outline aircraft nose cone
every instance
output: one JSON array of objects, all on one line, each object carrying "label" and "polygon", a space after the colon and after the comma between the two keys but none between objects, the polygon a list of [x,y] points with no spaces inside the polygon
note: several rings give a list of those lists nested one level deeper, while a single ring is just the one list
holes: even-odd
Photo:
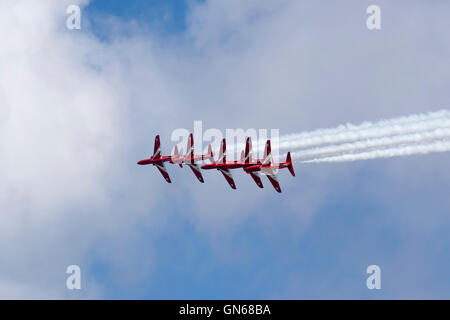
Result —
[{"label": "aircraft nose cone", "polygon": [[141,160],[137,162],[138,165],[142,165],[142,160]]}]

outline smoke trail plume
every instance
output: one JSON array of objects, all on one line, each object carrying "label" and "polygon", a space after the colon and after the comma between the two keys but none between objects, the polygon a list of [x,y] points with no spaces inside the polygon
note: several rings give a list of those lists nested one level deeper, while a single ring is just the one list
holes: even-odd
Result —
[{"label": "smoke trail plume", "polygon": [[324,147],[308,149],[292,153],[292,156],[297,159],[301,159],[323,157],[352,153],[356,153],[360,152],[399,146],[413,144],[429,142],[437,140],[450,139],[450,128],[439,128],[434,130],[401,135],[384,137],[353,142],[336,145],[324,146]]},{"label": "smoke trail plume", "polygon": [[347,142],[360,141],[365,139],[380,138],[399,135],[419,133],[435,129],[446,128],[450,128],[450,114],[442,117],[430,120],[431,119],[415,122],[379,126],[373,126],[369,128],[364,128],[357,130],[352,129],[339,131],[339,133],[331,134],[328,133],[321,136],[314,136],[302,138],[298,137],[294,140],[285,140],[284,137],[280,138],[280,150],[298,149],[315,147],[323,145],[343,143]]},{"label": "smoke trail plume", "polygon": [[285,142],[289,141],[302,140],[319,137],[323,138],[327,136],[331,137],[338,136],[343,133],[345,134],[352,133],[358,133],[367,138],[379,136],[383,131],[383,135],[399,134],[401,129],[413,126],[418,123],[431,122],[437,120],[434,125],[439,125],[439,120],[450,120],[450,110],[441,110],[436,112],[432,112],[401,117],[373,122],[366,121],[358,125],[350,124],[350,123],[333,128],[323,129],[319,129],[307,132],[303,132],[298,134],[292,134],[283,136],[280,138],[280,142]]},{"label": "smoke trail plume", "polygon": [[[413,115],[374,122],[365,122],[359,125],[347,124],[333,128],[316,130],[295,134],[281,136],[278,141],[272,141],[272,152],[276,159],[280,152],[291,151],[294,160],[317,162],[322,159],[328,159],[325,161],[336,161],[333,159],[343,159],[341,161],[349,161],[356,155],[355,159],[359,159],[363,154],[377,157],[381,154],[387,157],[396,152],[411,152],[411,150],[423,150],[425,145],[431,145],[435,146],[450,140],[450,110],[441,110],[440,111]],[[265,141],[253,141],[253,155],[262,154]],[[244,149],[245,145],[240,144],[230,147],[239,152]],[[418,149],[414,149],[413,146],[422,146]]]},{"label": "smoke trail plume", "polygon": [[380,158],[386,158],[398,156],[404,156],[418,154],[427,154],[433,152],[443,152],[450,151],[450,140],[445,140],[443,141],[436,141],[429,143],[418,144],[405,146],[396,147],[379,150],[375,150],[364,152],[352,154],[347,154],[336,156],[317,159],[308,160],[302,162],[305,163],[330,162],[340,162],[362,160],[366,160]]}]

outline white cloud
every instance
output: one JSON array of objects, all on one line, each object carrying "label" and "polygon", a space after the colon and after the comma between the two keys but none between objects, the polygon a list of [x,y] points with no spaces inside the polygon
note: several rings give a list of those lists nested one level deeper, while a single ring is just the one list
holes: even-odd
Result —
[{"label": "white cloud", "polygon": [[[85,260],[85,256],[98,238],[107,237],[112,238],[105,247],[114,246],[115,242],[125,244],[133,238],[121,236],[134,232],[132,227],[143,213],[151,208],[156,199],[147,196],[145,200],[133,205],[134,196],[142,194],[138,181],[131,187],[127,171],[122,166],[127,160],[128,122],[123,120],[129,116],[126,98],[109,78],[107,72],[100,72],[86,62],[91,54],[101,54],[106,47],[93,38],[65,29],[66,3],[59,1],[47,1],[39,3],[32,1],[17,1],[12,5],[3,2],[0,6],[0,24],[2,39],[2,49],[0,55],[0,101],[2,112],[0,150],[1,156],[0,183],[1,240],[0,252],[7,259],[0,268],[3,278],[9,278],[8,288],[18,282],[18,293],[22,291],[21,281],[28,278],[31,287],[41,284],[33,293],[47,297],[47,292],[54,292],[50,296],[64,295],[64,276],[60,276],[67,265]],[[112,203],[113,195],[128,189],[132,194],[126,197],[126,204],[120,205]],[[127,210],[131,210],[134,214],[130,220]],[[128,258],[126,249],[122,257]],[[151,192],[151,186],[146,190]]]},{"label": "white cloud", "polygon": [[[69,31],[65,27],[67,1],[52,0],[41,2],[18,0],[14,4],[0,3],[0,32],[2,43],[0,54],[0,207],[0,255],[10,258],[0,266],[0,290],[26,297],[66,296],[63,271],[76,260],[89,264],[92,253],[110,263],[113,277],[122,278],[124,286],[146,277],[154,266],[157,251],[147,242],[149,254],[139,263],[139,248],[133,251],[126,249],[139,244],[144,232],[135,226],[141,223],[150,228],[145,232],[155,233],[164,220],[153,208],[171,198],[193,211],[192,221],[200,232],[209,234],[215,246],[220,246],[221,236],[230,237],[241,223],[251,218],[268,227],[273,215],[261,214],[266,205],[276,204],[298,216],[293,225],[308,225],[316,211],[326,202],[325,195],[341,181],[355,179],[348,167],[325,166],[305,174],[309,167],[296,168],[298,178],[281,178],[285,193],[282,202],[266,181],[266,190],[258,190],[243,172],[236,172],[239,192],[232,192],[217,172],[205,172],[206,185],[199,185],[190,172],[171,169],[177,183],[168,186],[151,168],[136,168],[135,162],[150,152],[154,134],[161,133],[164,152],[170,151],[169,132],[178,127],[190,128],[198,118],[207,126],[220,128],[255,127],[282,128],[282,134],[370,119],[389,118],[448,107],[448,55],[450,43],[441,31],[449,27],[444,12],[418,2],[407,9],[400,4],[380,3],[384,21],[381,33],[370,33],[365,27],[365,7],[358,2],[350,7],[337,1],[326,5],[295,1],[272,2],[266,1],[210,1],[192,6],[186,34],[166,40],[130,27],[135,37],[120,37],[113,33],[111,43],[101,42],[87,32]],[[418,173],[417,187],[447,161],[444,156],[426,161],[428,169]],[[388,164],[387,176],[395,172],[398,180],[414,166],[415,162]],[[414,24],[410,23],[410,16],[424,13],[426,18]],[[93,280],[91,295],[103,294]],[[396,25],[389,22],[389,15],[396,15]],[[305,191],[298,186],[315,186]],[[380,201],[390,202],[380,194]]]}]

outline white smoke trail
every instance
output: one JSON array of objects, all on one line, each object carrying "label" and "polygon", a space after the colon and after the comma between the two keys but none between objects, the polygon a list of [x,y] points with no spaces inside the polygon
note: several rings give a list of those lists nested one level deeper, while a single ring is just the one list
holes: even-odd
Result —
[{"label": "white smoke trail", "polygon": [[429,131],[434,129],[445,128],[450,128],[450,117],[448,118],[441,118],[429,121],[429,120],[411,123],[382,127],[373,127],[366,129],[362,129],[358,131],[351,130],[333,134],[329,134],[307,138],[299,138],[296,140],[284,141],[280,139],[279,149],[282,150],[309,148],[323,145],[334,144],[356,141],[375,138],[383,138],[391,136],[410,134]]},{"label": "white smoke trail", "polygon": [[340,155],[342,154],[355,153],[377,149],[383,149],[389,147],[394,147],[398,146],[437,140],[450,139],[450,128],[439,128],[434,130],[409,134],[364,140],[351,143],[346,143],[338,145],[333,145],[310,149],[308,149],[292,153],[292,156],[298,159],[314,158]]},{"label": "white smoke trail", "polygon": [[[319,129],[311,131],[281,136],[279,141],[278,150],[283,151],[303,149],[335,144],[345,143],[377,138],[414,133],[436,129],[450,127],[450,110],[441,110],[439,111],[413,115],[374,122],[364,122],[358,125],[354,125],[350,123],[333,128],[323,129]],[[266,141],[253,141],[254,152],[262,153]],[[245,144],[238,144],[234,146],[230,145],[230,148],[239,151],[245,149]]]},{"label": "white smoke trail", "polygon": [[[348,124],[328,129],[320,129],[308,132],[283,136],[279,138],[279,144],[272,140],[272,151],[275,157],[284,151],[290,151],[296,159],[305,160],[317,160],[321,158],[336,157],[342,155],[374,151],[380,149],[391,149],[411,144],[422,144],[444,139],[450,139],[450,110],[441,110],[440,111],[413,115],[374,122],[365,122],[359,125]],[[253,141],[253,155],[261,155],[266,141]],[[246,147],[242,143],[229,148],[239,153]]]},{"label": "white smoke trail", "polygon": [[352,154],[348,154],[304,161],[301,162],[306,163],[331,162],[341,162],[361,160],[366,160],[380,158],[386,158],[400,156],[404,156],[418,154],[426,154],[434,152],[443,152],[450,151],[450,140],[445,140],[443,141],[436,141],[429,143],[418,144],[396,147],[379,150],[375,150],[364,152]]},{"label": "white smoke trail", "polygon": [[398,130],[403,127],[408,127],[409,125],[413,125],[417,123],[439,120],[450,120],[450,110],[439,110],[441,111],[418,114],[373,122],[363,122],[362,124],[356,125],[350,123],[333,128],[323,129],[319,129],[307,132],[296,134],[285,135],[280,138],[280,142],[283,142],[297,140],[302,140],[315,137],[334,136],[342,134],[340,133],[361,132],[365,132],[366,138],[374,137],[370,134],[380,132],[380,129],[388,129],[383,135],[393,134],[399,134]]}]

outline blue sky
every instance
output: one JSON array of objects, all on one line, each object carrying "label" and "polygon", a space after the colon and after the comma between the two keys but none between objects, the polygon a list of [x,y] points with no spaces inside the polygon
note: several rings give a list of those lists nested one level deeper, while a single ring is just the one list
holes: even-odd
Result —
[{"label": "blue sky", "polygon": [[[89,3],[86,8],[86,12],[89,17],[94,17],[89,21],[95,25],[95,21],[98,16],[111,15],[119,17],[125,20],[135,20],[140,23],[152,25],[153,30],[157,29],[159,32],[167,34],[181,32],[186,29],[186,15],[188,11],[188,1],[180,0],[172,0],[168,1],[152,0],[148,1],[142,0],[127,2],[115,0],[97,0]],[[99,28],[93,32],[101,31],[101,27],[95,26]]]},{"label": "blue sky", "polygon": [[[152,242],[156,248],[156,266],[148,275],[133,285],[115,285],[117,275],[108,275],[108,265],[92,260],[89,267],[93,278],[98,278],[106,288],[106,298],[164,298],[187,299],[258,298],[355,298],[448,297],[450,289],[440,273],[450,267],[449,259],[443,256],[427,262],[427,246],[420,243],[432,235],[415,235],[413,229],[404,229],[408,219],[401,221],[396,217],[401,211],[408,212],[413,207],[430,207],[445,214],[446,209],[437,209],[424,184],[412,190],[397,189],[395,185],[383,172],[386,161],[401,167],[404,161],[413,167],[423,165],[420,158],[393,160],[378,160],[365,164],[337,164],[329,166],[338,166],[337,171],[351,172],[351,177],[342,176],[330,183],[339,183],[339,187],[324,188],[321,184],[331,181],[315,182],[317,188],[326,190],[320,196],[312,221],[306,222],[297,216],[302,214],[301,200],[295,206],[283,204],[292,202],[308,188],[303,183],[311,183],[311,179],[303,179],[304,171],[311,171],[312,178],[322,167],[297,167],[298,177],[287,185],[283,194],[277,195],[267,190],[260,204],[254,206],[255,215],[243,219],[229,232],[223,232],[224,239],[214,239],[200,230],[189,216],[194,214],[192,209],[177,202],[166,201],[154,209],[166,217],[156,233],[148,238],[144,235],[135,246],[139,256],[147,256],[145,242]],[[166,38],[185,32],[187,17],[190,13],[186,1],[107,1],[95,0],[86,9],[95,34],[95,16],[114,15],[126,21],[134,20],[150,29],[163,46]],[[365,268],[373,263],[381,266],[383,278],[383,291],[368,290],[365,285]],[[410,295],[414,273],[429,268],[434,272],[419,278],[415,292]],[[235,202],[238,208],[242,198],[236,199],[227,191],[223,196],[230,202]],[[379,192],[388,197],[383,203],[374,198],[373,192]],[[211,215],[220,210],[219,203],[212,202]],[[158,177],[153,174],[147,183],[159,183]],[[411,252],[400,258],[402,251],[413,245]],[[417,215],[428,214],[419,210],[411,213]],[[182,197],[181,202],[190,202],[189,197]],[[449,240],[447,235],[439,233],[443,238],[444,242]],[[433,156],[429,158],[449,158],[442,155]],[[283,174],[282,183],[290,178]],[[419,199],[413,200],[416,194],[420,194]],[[293,225],[299,227],[298,235]],[[193,178],[186,174],[183,179]],[[390,190],[387,195],[382,190]]]},{"label": "blue sky", "polygon": [[[13,11],[0,5],[0,23],[16,26],[3,35],[6,49],[1,67],[11,76],[0,78],[0,101],[5,107],[0,114],[0,123],[7,133],[0,142],[5,158],[1,159],[0,210],[5,214],[0,253],[9,260],[0,267],[0,296],[43,298],[207,299],[450,298],[448,249],[450,241],[448,153],[332,164],[295,164],[296,178],[283,171],[279,174],[283,192],[277,195],[267,181],[261,190],[242,172],[233,173],[239,190],[233,192],[217,172],[204,172],[206,184],[200,184],[186,168],[168,167],[173,183],[167,185],[154,168],[136,166],[136,162],[152,153],[154,135],[161,134],[163,153],[171,152],[170,134],[179,127],[191,130],[195,120],[202,120],[205,128],[280,128],[280,135],[370,120],[382,119],[449,108],[449,65],[450,43],[443,30],[448,30],[448,2],[378,1],[382,9],[382,31],[368,31],[365,23],[368,1],[332,1],[327,5],[309,1],[208,1],[140,1],[93,0],[82,7],[83,29],[71,32],[57,22],[65,18],[65,3],[53,0],[42,6],[19,0]],[[64,270],[69,263],[81,265],[83,290],[66,291]],[[382,290],[368,290],[366,268],[373,264],[381,266]],[[29,5],[41,14],[25,15]]]}]

